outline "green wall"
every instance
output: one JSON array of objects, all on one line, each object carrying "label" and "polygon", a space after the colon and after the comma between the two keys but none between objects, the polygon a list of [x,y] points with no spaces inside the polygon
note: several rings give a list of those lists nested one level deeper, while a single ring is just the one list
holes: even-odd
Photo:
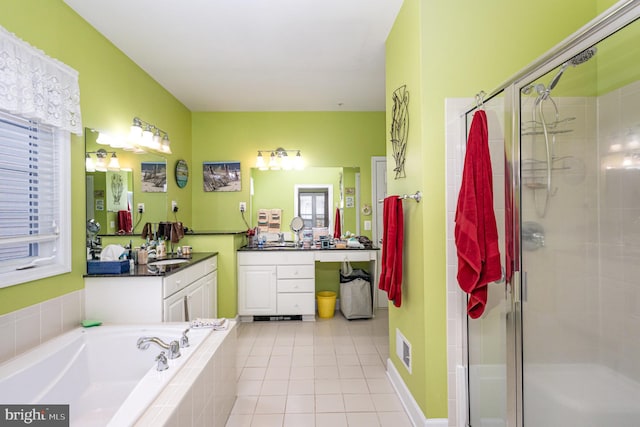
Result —
[{"label": "green wall", "polygon": [[[284,148],[288,150],[300,149],[306,166],[314,167],[359,166],[361,173],[361,203],[371,204],[371,157],[385,155],[384,112],[193,112],[193,162],[192,169],[193,226],[194,230],[242,230],[246,228],[239,211],[239,201],[250,201],[249,169],[254,167],[258,150]],[[241,161],[242,188],[240,192],[203,192],[202,161],[228,161]],[[276,196],[281,190],[273,187],[271,195]],[[363,221],[372,217],[360,217]]]},{"label": "green wall", "polygon": [[[405,265],[403,285],[404,302],[401,308],[389,308],[390,349],[395,348],[395,328],[399,329],[413,346],[413,372],[409,374],[392,351],[391,359],[427,418],[442,418],[447,416],[446,311],[446,288],[445,123],[444,106],[446,98],[460,97],[471,98],[481,90],[489,92],[593,18],[605,6],[602,1],[566,0],[560,8],[556,1],[516,2],[508,0],[446,2],[429,0],[405,0],[387,41],[386,62],[387,130],[390,126],[391,96],[394,89],[405,84],[411,95],[409,108],[410,124],[407,152],[406,179],[394,180],[391,169],[393,159],[388,155],[388,194],[399,194],[423,191],[423,203],[418,204],[405,202]],[[387,140],[387,153],[392,151]]]},{"label": "green wall", "polygon": [[[171,136],[173,154],[168,159],[168,165],[174,165],[177,158],[191,158],[191,113],[178,101],[60,0],[0,0],[0,25],[50,56],[64,62],[79,72],[83,124],[88,127],[105,130],[113,134],[126,134],[134,115],[157,124]],[[73,136],[71,142],[71,159],[72,181],[71,187],[72,233],[72,272],[51,278],[0,289],[0,315],[83,288],[84,284],[82,276],[85,271],[85,209],[84,136]],[[179,201],[184,208],[181,213],[190,220],[191,212],[191,198],[190,185],[180,191],[174,181],[169,183],[167,198]]]}]

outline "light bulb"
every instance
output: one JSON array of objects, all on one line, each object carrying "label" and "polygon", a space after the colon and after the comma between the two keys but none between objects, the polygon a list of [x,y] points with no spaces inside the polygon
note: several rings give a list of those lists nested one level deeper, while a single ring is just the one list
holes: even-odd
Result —
[{"label": "light bulb", "polygon": [[90,155],[87,152],[85,162],[85,170],[88,172],[95,172],[96,168],[95,169],[95,165]]}]

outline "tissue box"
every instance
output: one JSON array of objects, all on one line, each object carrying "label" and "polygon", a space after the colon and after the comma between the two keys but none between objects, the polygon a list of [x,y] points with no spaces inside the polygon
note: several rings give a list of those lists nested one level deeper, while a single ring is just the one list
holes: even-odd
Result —
[{"label": "tissue box", "polygon": [[120,274],[129,272],[129,260],[108,261],[90,260],[87,263],[87,274]]}]

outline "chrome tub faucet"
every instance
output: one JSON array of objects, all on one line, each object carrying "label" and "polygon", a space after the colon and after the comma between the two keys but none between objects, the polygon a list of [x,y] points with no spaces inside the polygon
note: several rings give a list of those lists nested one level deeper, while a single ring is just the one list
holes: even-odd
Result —
[{"label": "chrome tub faucet", "polygon": [[173,359],[177,358],[181,356],[180,349],[180,343],[176,340],[171,341],[169,344],[166,343],[157,337],[142,337],[138,339],[137,344],[138,349],[145,350],[149,347],[150,343],[153,343],[166,350],[168,350],[168,359]]}]

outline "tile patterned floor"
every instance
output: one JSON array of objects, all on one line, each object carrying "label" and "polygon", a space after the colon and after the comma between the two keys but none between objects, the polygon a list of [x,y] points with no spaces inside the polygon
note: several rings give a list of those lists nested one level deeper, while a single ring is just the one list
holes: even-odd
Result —
[{"label": "tile patterned floor", "polygon": [[238,397],[225,427],[412,427],[411,423],[386,374],[385,366],[388,355],[388,319],[386,310],[379,310],[374,319],[348,321],[338,311],[332,319],[319,319],[315,322],[285,321],[244,323],[240,325],[238,340]]}]

